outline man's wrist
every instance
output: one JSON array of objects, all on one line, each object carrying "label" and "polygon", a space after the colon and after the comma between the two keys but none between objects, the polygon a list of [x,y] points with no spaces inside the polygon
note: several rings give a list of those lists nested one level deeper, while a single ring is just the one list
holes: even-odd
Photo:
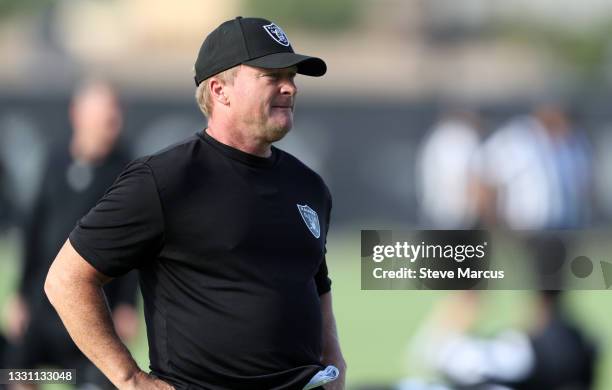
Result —
[{"label": "man's wrist", "polygon": [[138,384],[143,382],[143,380],[149,375],[138,368],[136,368],[131,372],[127,373],[124,378],[116,386],[121,390],[130,390],[138,388]]}]

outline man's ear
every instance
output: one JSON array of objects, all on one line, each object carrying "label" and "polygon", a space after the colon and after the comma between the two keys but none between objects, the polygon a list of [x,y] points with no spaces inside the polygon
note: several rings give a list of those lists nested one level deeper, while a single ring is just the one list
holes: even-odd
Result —
[{"label": "man's ear", "polygon": [[209,87],[211,94],[212,98],[222,104],[227,105],[229,104],[229,99],[225,93],[226,87],[220,80],[216,78],[212,78],[209,83],[208,89]]}]

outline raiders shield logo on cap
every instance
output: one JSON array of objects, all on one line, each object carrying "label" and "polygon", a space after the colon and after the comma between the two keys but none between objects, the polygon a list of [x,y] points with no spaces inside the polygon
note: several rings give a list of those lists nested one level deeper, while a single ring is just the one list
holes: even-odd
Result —
[{"label": "raiders shield logo on cap", "polygon": [[320,228],[318,216],[316,212],[307,205],[301,205],[297,204],[298,209],[306,225],[315,238],[320,238]]},{"label": "raiders shield logo on cap", "polygon": [[273,23],[270,24],[262,26],[268,34],[278,43],[284,46],[289,46],[290,44],[286,35],[280,27]]}]

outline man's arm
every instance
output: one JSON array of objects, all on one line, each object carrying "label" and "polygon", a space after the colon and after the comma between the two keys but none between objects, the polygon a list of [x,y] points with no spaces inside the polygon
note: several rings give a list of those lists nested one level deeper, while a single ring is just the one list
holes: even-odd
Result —
[{"label": "man's arm", "polygon": [[334,314],[333,313],[331,292],[327,292],[320,296],[323,325],[322,334],[323,332],[322,349],[322,363],[325,365],[335,365],[340,371],[340,377],[336,380],[324,386],[326,390],[343,390],[345,386],[345,381],[347,366],[341,351],[338,336]]},{"label": "man's arm", "polygon": [[162,381],[154,378],[140,370],[127,348],[120,340],[114,329],[109,310],[107,306],[102,286],[112,279],[98,271],[77,253],[70,243],[66,241],[50,268],[45,284],[45,292],[61,318],[65,326],[75,343],[81,350],[111,381],[118,389],[173,389],[173,387]]}]

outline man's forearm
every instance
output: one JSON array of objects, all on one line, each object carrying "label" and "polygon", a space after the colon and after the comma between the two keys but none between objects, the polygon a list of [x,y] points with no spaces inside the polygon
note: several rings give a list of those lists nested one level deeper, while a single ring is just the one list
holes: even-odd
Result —
[{"label": "man's forearm", "polygon": [[[120,340],[115,331],[100,282],[84,279],[76,278],[59,265],[56,259],[49,272],[45,285],[45,289],[50,301],[57,311],[65,326],[75,343],[88,358],[119,388],[127,388],[133,379],[140,371],[137,365],[126,347]],[[62,256],[63,248],[58,257]]]}]

